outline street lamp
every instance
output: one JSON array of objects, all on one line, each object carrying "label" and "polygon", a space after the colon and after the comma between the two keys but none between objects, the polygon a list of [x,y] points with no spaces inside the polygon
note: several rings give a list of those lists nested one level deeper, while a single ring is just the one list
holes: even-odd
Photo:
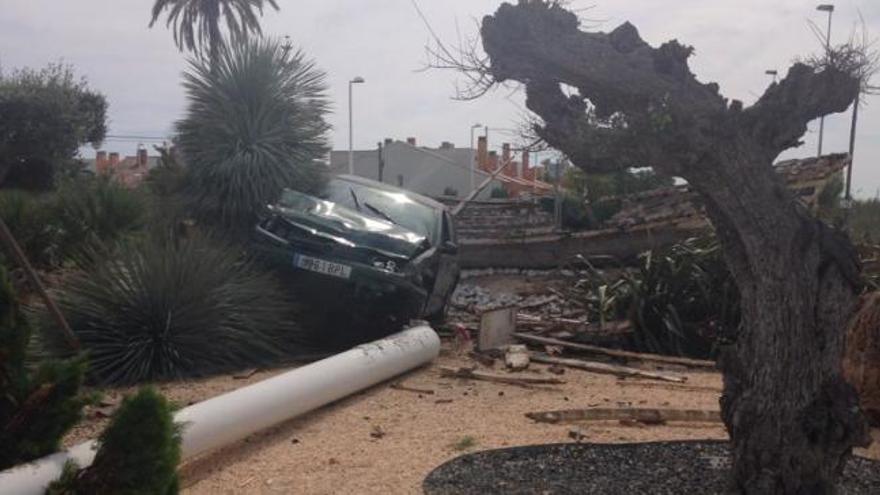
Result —
[{"label": "street lamp", "polygon": [[353,145],[353,124],[352,101],[352,88],[354,84],[360,84],[365,82],[364,78],[359,76],[350,80],[348,85],[349,113],[349,145],[348,168],[349,174],[354,175]]},{"label": "street lamp", "polygon": [[776,83],[777,79],[778,71],[776,70],[766,70],[765,73],[767,75],[771,75],[773,78],[773,83]]},{"label": "street lamp", "polygon": [[[834,9],[834,4],[819,4],[816,9],[820,11],[828,13],[828,24],[825,42],[826,54],[830,52],[830,41],[832,16]],[[822,156],[822,149],[824,129],[824,115],[820,119],[820,125],[818,141],[818,150],[817,157]]]},{"label": "street lamp", "polygon": [[479,123],[474,123],[470,128],[470,146],[471,150],[470,185],[470,191],[472,192],[475,188],[475,166],[476,157],[475,159],[474,138],[474,131],[483,125]]}]

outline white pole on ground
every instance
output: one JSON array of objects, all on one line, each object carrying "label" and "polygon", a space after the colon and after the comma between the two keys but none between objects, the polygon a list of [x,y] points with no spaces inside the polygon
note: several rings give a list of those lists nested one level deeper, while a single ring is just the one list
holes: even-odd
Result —
[{"label": "white pole on ground", "polygon": [[[183,425],[181,448],[183,461],[242,439],[251,434],[325,405],[432,361],[439,353],[440,341],[433,329],[425,324],[404,331],[262,381],[201,402],[181,410],[175,414],[175,422]],[[66,461],[73,460],[81,467],[88,466],[94,459],[94,441],[89,441],[62,452],[0,472],[0,494],[41,495],[51,482],[59,478]]]}]

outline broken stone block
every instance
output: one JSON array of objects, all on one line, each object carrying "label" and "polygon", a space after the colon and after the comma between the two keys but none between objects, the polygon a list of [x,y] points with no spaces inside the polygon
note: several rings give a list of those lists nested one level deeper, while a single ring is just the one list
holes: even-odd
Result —
[{"label": "broken stone block", "polygon": [[505,355],[505,363],[508,368],[513,371],[519,371],[528,368],[530,361],[528,349],[525,345],[511,345],[507,347]]}]

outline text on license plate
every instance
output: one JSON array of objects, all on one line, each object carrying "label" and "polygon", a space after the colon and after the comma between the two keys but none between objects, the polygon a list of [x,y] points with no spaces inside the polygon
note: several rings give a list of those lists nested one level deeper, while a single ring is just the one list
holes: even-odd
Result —
[{"label": "text on license plate", "polygon": [[346,265],[327,261],[320,259],[298,254],[295,254],[293,259],[294,265],[299,268],[331,276],[348,279],[351,273],[351,267]]}]

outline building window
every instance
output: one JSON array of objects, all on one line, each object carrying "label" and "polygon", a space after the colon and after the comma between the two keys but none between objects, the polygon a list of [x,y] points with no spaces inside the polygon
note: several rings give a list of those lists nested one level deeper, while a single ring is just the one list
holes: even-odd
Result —
[{"label": "building window", "polygon": [[398,174],[400,175],[397,175],[397,184],[399,187],[403,187],[404,183],[404,177],[402,174]]}]

